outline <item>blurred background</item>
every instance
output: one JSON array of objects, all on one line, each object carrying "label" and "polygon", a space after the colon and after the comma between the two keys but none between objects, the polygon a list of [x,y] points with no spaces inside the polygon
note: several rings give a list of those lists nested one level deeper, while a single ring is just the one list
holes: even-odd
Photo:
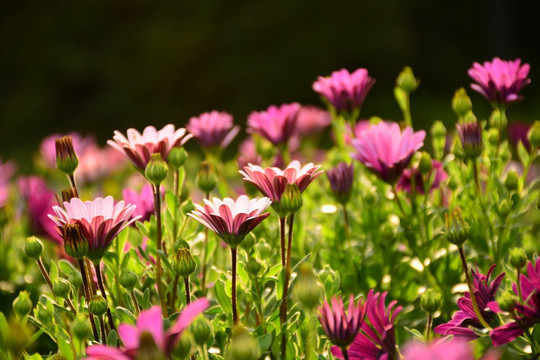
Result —
[{"label": "blurred background", "polygon": [[[505,59],[519,58],[531,64],[531,83],[522,92],[526,100],[509,108],[508,119],[532,122],[540,113],[540,83],[538,79],[540,56],[536,24],[539,2],[514,2],[499,0],[469,1],[392,0],[335,2],[327,1],[151,1],[132,0],[92,1],[88,0],[44,2],[20,0],[0,2],[0,157],[5,160],[15,158],[23,172],[30,167],[29,157],[37,150],[41,139],[50,133],[74,131],[95,134],[102,145],[111,137],[115,128],[123,132],[130,127],[141,129],[148,125],[162,126],[168,123],[183,127],[190,117],[214,109],[227,111],[234,115],[236,123],[244,125],[250,111],[266,109],[268,105],[296,101],[306,104],[323,105],[311,86],[316,77],[343,68],[351,70],[365,66],[377,82],[368,96],[361,117],[378,116],[387,119],[402,119],[393,97],[394,81],[404,65],[410,65],[422,83],[411,99],[414,127],[426,129],[435,118],[451,124],[455,121],[449,102],[455,90],[470,83],[467,73],[473,62],[491,60],[495,55]],[[489,116],[490,106],[480,96],[469,90],[478,118]]]}]

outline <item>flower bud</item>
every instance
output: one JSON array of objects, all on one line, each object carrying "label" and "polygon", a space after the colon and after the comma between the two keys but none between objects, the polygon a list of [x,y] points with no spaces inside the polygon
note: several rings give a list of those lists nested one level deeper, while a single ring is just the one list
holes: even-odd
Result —
[{"label": "flower bud", "polygon": [[250,251],[248,250],[252,249],[255,244],[255,237],[253,236],[247,235],[240,244],[240,247],[244,249]]},{"label": "flower bud", "polygon": [[418,165],[418,169],[419,169],[421,173],[425,175],[430,173],[433,168],[433,165],[432,160],[430,156],[427,152],[423,152],[422,151],[420,160]]},{"label": "flower bud", "polygon": [[454,111],[458,117],[463,117],[472,110],[472,103],[464,88],[459,88],[455,93],[452,102],[452,107]]},{"label": "flower bud", "polygon": [[64,249],[66,254],[78,260],[81,260],[88,253],[89,247],[87,239],[83,235],[81,231],[78,223],[66,223],[62,228],[62,235],[64,242]]},{"label": "flower bud", "polygon": [[168,172],[168,167],[166,162],[162,159],[161,154],[157,153],[151,154],[151,158],[146,167],[145,172],[145,176],[150,182],[156,186],[160,185],[166,177]]},{"label": "flower bud", "polygon": [[509,202],[505,199],[503,199],[499,205],[498,207],[498,211],[501,216],[501,217],[505,218],[510,212],[512,208]]},{"label": "flower bud", "polygon": [[258,346],[256,341],[252,338],[247,330],[240,326],[235,326],[237,327],[233,328],[231,342],[229,350],[231,359],[240,360],[253,360],[257,359],[258,351]]},{"label": "flower bud", "polygon": [[527,256],[524,249],[520,248],[514,248],[510,250],[510,264],[517,269],[521,269],[526,265],[527,261]]},{"label": "flower bud", "polygon": [[176,259],[174,263],[174,268],[176,273],[184,278],[188,277],[195,271],[196,267],[196,262],[191,254],[189,248],[179,248],[176,254]]},{"label": "flower bud", "polygon": [[309,264],[305,263],[300,266],[299,275],[296,284],[293,290],[294,295],[298,298],[299,302],[307,309],[312,310],[319,305],[320,299],[322,295],[322,288],[314,274]]},{"label": "flower bud", "polygon": [[217,178],[212,172],[210,164],[208,161],[203,161],[200,168],[199,172],[196,178],[196,183],[198,188],[206,194],[209,194],[216,187],[217,183]]},{"label": "flower bud", "polygon": [[13,310],[19,317],[23,317],[29,314],[32,309],[33,306],[29,296],[29,293],[26,291],[21,291],[17,297],[15,299],[12,304]]},{"label": "flower bud", "polygon": [[487,131],[487,139],[491,146],[497,146],[497,145],[499,141],[499,133],[498,129],[492,128]]},{"label": "flower bud", "polygon": [[136,285],[138,281],[138,277],[137,276],[133,271],[127,270],[123,270],[119,278],[119,282],[122,287],[128,291],[132,291]]},{"label": "flower bud", "polygon": [[72,176],[77,167],[79,162],[73,146],[73,144],[71,136],[66,136],[55,140],[56,154],[56,163],[57,169],[67,175]]},{"label": "flower bud", "polygon": [[29,327],[24,324],[20,321],[13,317],[9,319],[5,333],[3,334],[2,349],[3,357],[8,355],[6,353],[6,347],[12,355],[12,357],[8,357],[8,359],[16,359],[23,358],[21,353],[27,348],[30,337],[32,335]]},{"label": "flower bud", "polygon": [[437,291],[433,289],[429,289],[421,295],[420,304],[423,310],[432,315],[439,309],[442,304],[442,295]]},{"label": "flower bud", "polygon": [[25,254],[30,258],[37,260],[41,255],[43,248],[43,246],[40,240],[36,237],[32,236],[27,238],[24,249]]},{"label": "flower bud", "polygon": [[270,256],[272,252],[272,248],[270,244],[269,244],[265,241],[259,241],[257,244],[257,250],[261,259],[268,259]]},{"label": "flower bud", "polygon": [[512,170],[508,172],[504,184],[508,191],[513,191],[517,189],[519,176],[517,172]]},{"label": "flower bud", "polygon": [[469,235],[469,227],[467,223],[463,220],[460,207],[455,209],[449,213],[445,213],[445,234],[448,241],[453,244],[460,246],[468,239]]},{"label": "flower bud", "polygon": [[71,289],[70,283],[66,280],[61,278],[58,278],[53,284],[53,290],[52,288],[54,295],[55,295],[61,298],[67,298]]},{"label": "flower bud", "polygon": [[175,147],[173,148],[172,148],[168,156],[168,162],[173,168],[178,169],[184,164],[188,157],[188,154],[186,150],[182,147]]},{"label": "flower bud", "polygon": [[88,321],[84,315],[80,313],[78,314],[77,314],[73,322],[72,321],[71,329],[73,334],[77,339],[82,340],[90,338],[91,334],[91,330]]},{"label": "flower bud", "polygon": [[190,198],[183,203],[181,208],[184,215],[185,215],[197,209],[196,208],[194,205],[192,200]]},{"label": "flower bud", "polygon": [[502,311],[509,312],[513,311],[517,303],[517,298],[514,293],[509,290],[503,293],[499,296],[497,298],[497,302],[499,306],[499,307]]},{"label": "flower bud", "polygon": [[188,242],[183,239],[179,239],[175,242],[174,247],[174,248],[177,252],[180,249],[190,249],[190,246]]},{"label": "flower bud", "polygon": [[255,276],[257,276],[260,271],[261,271],[262,267],[261,263],[256,259],[252,257],[251,257],[246,265],[246,268],[249,273]]},{"label": "flower bud", "polygon": [[184,359],[188,358],[191,353],[192,345],[192,338],[189,332],[185,331],[181,333],[181,334],[177,344],[173,351],[173,357],[171,358],[178,359]]},{"label": "flower bud", "polygon": [[469,113],[472,114],[471,120],[465,121],[461,123],[457,124],[457,129],[462,145],[465,156],[470,159],[475,159],[482,154],[483,145],[482,140],[482,129],[481,125],[477,122],[473,114]]},{"label": "flower bud", "polygon": [[455,191],[459,185],[459,181],[458,181],[457,177],[453,176],[451,176],[448,181],[448,187],[453,191]]},{"label": "flower bud", "polygon": [[529,142],[532,146],[532,147],[536,149],[536,148],[540,147],[540,121],[535,121],[534,123],[529,130],[527,135],[528,137]]},{"label": "flower bud", "polygon": [[398,76],[396,83],[397,86],[407,93],[411,93],[413,91],[418,87],[419,83],[416,79],[411,68],[407,66],[406,66]]},{"label": "flower bud", "polygon": [[297,212],[302,207],[303,203],[301,192],[296,184],[287,184],[281,198],[280,203],[283,210],[288,214],[293,214]]},{"label": "flower bud", "polygon": [[434,138],[438,138],[441,139],[446,137],[446,133],[447,133],[446,129],[443,123],[439,120],[438,120],[434,122],[431,128],[431,133]]},{"label": "flower bud", "polygon": [[196,343],[200,346],[208,342],[212,335],[212,330],[211,325],[208,321],[204,316],[200,315],[195,319],[191,325],[190,329],[194,339]]},{"label": "flower bud", "polygon": [[106,300],[100,295],[94,295],[91,300],[89,304],[88,309],[90,313],[97,316],[101,316],[106,312],[108,308],[108,304]]}]

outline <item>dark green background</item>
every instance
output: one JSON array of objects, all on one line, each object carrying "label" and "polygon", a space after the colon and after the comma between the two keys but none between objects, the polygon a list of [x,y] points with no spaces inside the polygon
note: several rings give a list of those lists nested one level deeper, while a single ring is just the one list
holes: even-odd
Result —
[{"label": "dark green background", "polygon": [[[142,128],[147,125],[184,124],[190,117],[211,109],[225,110],[233,114],[237,123],[244,124],[246,116],[253,110],[261,110],[272,104],[295,101],[318,104],[319,98],[310,88],[317,75],[328,75],[336,69],[366,67],[377,82],[367,98],[362,115],[396,119],[400,114],[392,96],[393,81],[404,65],[411,65],[422,83],[412,99],[413,120],[418,127],[425,127],[435,119],[454,122],[449,103],[455,89],[470,83],[466,72],[473,62],[490,60],[496,55],[508,60],[520,57],[531,64],[531,84],[522,92],[528,100],[512,107],[509,113],[510,119],[533,120],[538,116],[540,88],[536,80],[540,62],[537,28],[538,5],[533,2],[488,1],[380,0],[364,1],[157,1],[125,0],[29,1],[1,1],[0,9],[0,156],[4,159],[14,157],[21,163],[37,148],[40,140],[49,133],[75,130],[85,133],[95,133],[103,144],[116,129],[123,131],[129,127]],[[479,117],[488,115],[489,105],[475,93],[472,97]]]}]

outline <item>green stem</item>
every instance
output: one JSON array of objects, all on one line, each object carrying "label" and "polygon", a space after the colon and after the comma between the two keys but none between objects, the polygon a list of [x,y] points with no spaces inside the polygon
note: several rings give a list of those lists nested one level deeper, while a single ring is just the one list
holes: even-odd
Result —
[{"label": "green stem", "polygon": [[[81,258],[80,260],[79,258],[78,263],[81,274],[83,286],[83,290],[85,298],[87,304],[89,304],[91,299],[90,290],[88,286],[88,283],[87,274],[84,262]],[[98,341],[99,337],[98,338],[98,333],[95,324],[93,314],[89,313],[89,318],[91,325],[95,341]]]},{"label": "green stem", "polygon": [[186,296],[186,305],[190,304],[190,284],[189,277],[184,277],[185,294]]},{"label": "green stem", "polygon": [[347,209],[346,204],[343,204],[344,228],[345,226],[345,237],[348,244],[349,249],[352,249],[352,242],[350,232],[349,218]]},{"label": "green stem", "polygon": [[237,250],[236,248],[232,248],[230,249],[231,253],[231,257],[232,277],[232,302],[233,320],[233,324],[235,327],[238,323],[237,297],[236,281],[237,273],[236,275],[237,255]]},{"label": "green stem", "polygon": [[430,341],[431,329],[432,323],[432,319],[433,319],[431,314],[429,312],[428,315],[426,327],[425,333],[426,343]]},{"label": "green stem", "polygon": [[107,303],[107,315],[109,323],[109,325],[111,329],[115,329],[115,327],[112,315],[108,301],[107,295],[105,289],[101,269],[98,261],[98,263],[94,263],[94,267],[96,274],[98,286],[101,292],[103,297]]},{"label": "green stem", "polygon": [[178,286],[180,274],[176,274],[174,279],[172,297],[171,302],[169,305],[171,308],[171,313],[174,313],[176,310],[176,302],[178,290]]},{"label": "green stem", "polygon": [[472,162],[475,182],[477,189],[478,195],[478,199],[482,212],[482,214],[487,224],[489,234],[489,238],[491,245],[492,254],[496,264],[498,261],[498,255],[497,246],[495,240],[494,232],[493,227],[489,218],[484,200],[483,192],[479,178],[479,173],[477,160],[471,160]]},{"label": "green stem", "polygon": [[282,267],[285,267],[286,263],[286,246],[285,242],[286,234],[285,236],[286,218],[284,217],[280,217],[279,220],[280,237],[281,253],[281,257]]},{"label": "green stem", "polygon": [[138,303],[137,299],[133,290],[130,293],[131,298],[134,304],[134,306],[136,314],[137,316],[140,312],[140,307]]},{"label": "green stem", "polygon": [[[154,196],[154,209],[156,220],[156,246],[158,252],[162,251],[162,235],[161,212],[161,201],[160,190],[159,185],[152,185]],[[156,258],[156,279],[158,295],[162,309],[163,314],[164,318],[168,316],[168,312],[163,295],[163,292],[161,279],[162,273],[161,257],[159,254]]]},{"label": "green stem", "polygon": [[490,326],[483,317],[483,316],[477,302],[476,295],[474,292],[474,288],[472,280],[471,280],[463,248],[462,245],[458,247],[463,266],[465,274],[471,300],[474,311],[480,322],[484,328],[488,329],[492,328]]},{"label": "green stem", "polygon": [[[206,279],[207,267],[208,245],[208,229],[206,226],[204,229],[203,256],[202,267],[201,271],[202,273],[201,286],[203,295],[207,294],[206,293]],[[209,199],[210,193],[206,193],[206,199]]]},{"label": "green stem", "polygon": [[287,336],[286,327],[288,307],[288,299],[289,283],[291,275],[292,247],[293,230],[294,222],[294,214],[289,214],[289,223],[288,236],[287,249],[286,266],[285,279],[283,289],[282,302],[280,308],[280,319],[282,335],[282,342],[281,347],[282,355],[282,359],[286,359],[287,344]]}]

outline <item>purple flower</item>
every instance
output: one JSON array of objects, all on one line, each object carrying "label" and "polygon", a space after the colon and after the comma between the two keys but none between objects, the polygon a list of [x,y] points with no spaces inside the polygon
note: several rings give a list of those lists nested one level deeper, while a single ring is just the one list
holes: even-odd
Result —
[{"label": "purple flower", "polygon": [[[524,334],[524,329],[528,329],[536,324],[540,323],[540,257],[533,266],[532,262],[527,263],[527,276],[521,273],[520,281],[522,296],[525,302],[516,304],[515,308],[517,316],[513,322],[503,325],[492,330],[490,334],[492,341],[495,346],[499,346],[507,343]],[[499,312],[498,305],[491,303],[490,308]],[[517,285],[513,283],[513,289],[516,294],[518,293]]]},{"label": "purple flower", "polygon": [[[395,300],[390,302],[387,308],[385,306],[386,292],[382,293],[374,293],[374,290],[370,290],[367,297],[367,311],[366,309],[367,320],[361,325],[361,330],[355,338],[348,350],[350,360],[393,360],[397,358],[394,323],[397,316],[402,309],[401,305],[396,307],[397,302]],[[340,359],[344,359],[341,349],[337,346],[333,346],[331,349],[332,354]]]},{"label": "purple flower", "polygon": [[456,124],[456,128],[461,141],[462,145],[465,155],[469,158],[474,159],[481,155],[483,147],[482,138],[482,128],[480,124],[476,121],[469,121]]},{"label": "purple flower", "polygon": [[[451,335],[468,340],[472,340],[478,337],[475,330],[483,328],[474,310],[469,292],[465,292],[465,296],[458,299],[457,304],[460,310],[455,313],[449,322],[438,326],[434,330],[434,332],[443,335]],[[494,263],[490,268],[486,276],[472,269],[474,293],[482,316],[488,324],[492,324],[496,319],[496,314],[487,308],[489,303],[495,301],[496,293],[505,275],[504,271],[493,280],[490,283],[489,279],[496,265]]]},{"label": "purple flower", "polygon": [[523,98],[517,94],[525,86],[532,81],[527,77],[530,69],[529,64],[521,65],[521,60],[517,59],[513,61],[505,61],[495,57],[492,62],[486,62],[482,65],[476,62],[474,63],[472,68],[468,70],[468,74],[476,83],[471,84],[471,88],[479,93],[491,102],[506,106]]},{"label": "purple flower", "polygon": [[340,162],[337,167],[330,169],[326,172],[334,195],[339,202],[344,203],[349,201],[353,183],[354,171],[353,165],[348,165],[344,162]]},{"label": "purple flower", "polygon": [[475,360],[475,358],[471,346],[466,342],[457,340],[455,341],[449,341],[446,339],[441,339],[428,344],[416,342],[411,342],[404,347],[403,356],[405,360]]},{"label": "purple flower", "polygon": [[[412,190],[412,179],[414,176],[415,182],[416,192],[424,195],[424,184],[423,177],[418,168],[416,167],[413,169],[405,169],[400,179],[397,184],[397,188],[404,190],[410,193]],[[432,160],[432,169],[429,173],[429,178],[432,179],[431,187],[429,188],[429,192],[435,189],[439,188],[441,182],[445,181],[448,177],[447,173],[443,169],[442,163],[436,160]]]},{"label": "purple flower", "polygon": [[221,148],[225,148],[234,138],[240,130],[240,126],[234,126],[232,115],[225,112],[219,112],[214,110],[214,111],[204,113],[196,117],[192,117],[186,127],[186,128],[201,144],[204,147],[220,146]]},{"label": "purple flower", "polygon": [[349,301],[348,311],[345,311],[343,301],[341,297],[333,297],[331,300],[331,306],[326,300],[319,310],[318,318],[325,332],[330,340],[339,347],[347,347],[352,343],[359,331],[363,323],[367,308],[367,303],[360,299],[355,306],[353,294],[351,295]]},{"label": "purple flower", "polygon": [[3,164],[0,158],[0,208],[4,207],[8,199],[9,195],[8,186],[9,188],[9,182],[10,178],[15,174],[16,168],[13,162],[9,161],[4,163]]},{"label": "purple flower", "polygon": [[38,176],[32,176],[28,177],[19,177],[17,181],[17,185],[22,198],[26,206],[32,232],[39,236],[43,236],[59,245],[63,244],[62,238],[55,229],[55,224],[49,219],[48,215],[56,203],[55,198],[55,193],[47,187],[45,180]]},{"label": "purple flower", "polygon": [[252,134],[257,133],[275,145],[286,143],[295,134],[296,130],[297,115],[300,109],[300,104],[296,103],[292,103],[290,104],[284,104],[279,107],[272,105],[265,111],[257,112],[252,112],[248,117],[248,132]]},{"label": "purple flower", "polygon": [[376,81],[368,75],[368,71],[364,68],[360,68],[351,73],[345,69],[333,72],[330,77],[320,77],[313,83],[313,90],[320,94],[338,111],[346,111],[351,113],[362,105],[367,94]]},{"label": "purple flower", "polygon": [[328,111],[323,110],[317,107],[311,106],[302,106],[298,113],[296,127],[296,131],[297,135],[301,137],[313,135],[318,133],[322,131],[331,124],[331,117]]},{"label": "purple flower", "polygon": [[513,145],[517,147],[518,143],[522,142],[525,148],[530,152],[530,144],[528,138],[528,133],[532,125],[524,122],[511,122],[508,127],[508,137],[510,141]]},{"label": "purple flower", "polygon": [[136,207],[132,214],[132,218],[136,217],[139,218],[139,221],[145,221],[149,220],[154,211],[154,197],[151,185],[145,184],[139,193],[129,188],[125,188],[122,192],[123,199],[126,203],[135,205]]},{"label": "purple flower", "polygon": [[425,131],[414,132],[410,127],[405,128],[402,133],[397,123],[392,123],[380,122],[361,132],[357,138],[352,140],[352,144],[356,151],[350,155],[361,162],[383,180],[390,183],[396,181],[401,175],[403,171],[408,165],[414,153],[423,146],[423,141],[425,137]]},{"label": "purple flower", "polygon": [[149,346],[161,356],[169,358],[182,332],[190,325],[194,318],[204,311],[209,305],[208,301],[203,298],[195,301],[185,307],[172,327],[165,331],[160,306],[155,306],[147,310],[142,311],[137,319],[136,326],[125,324],[121,324],[118,329],[118,334],[123,344],[123,348],[117,348],[101,345],[94,345],[87,348],[88,359],[97,360],[110,360],[114,359],[123,360],[134,360],[142,357],[150,350],[143,348]]}]

